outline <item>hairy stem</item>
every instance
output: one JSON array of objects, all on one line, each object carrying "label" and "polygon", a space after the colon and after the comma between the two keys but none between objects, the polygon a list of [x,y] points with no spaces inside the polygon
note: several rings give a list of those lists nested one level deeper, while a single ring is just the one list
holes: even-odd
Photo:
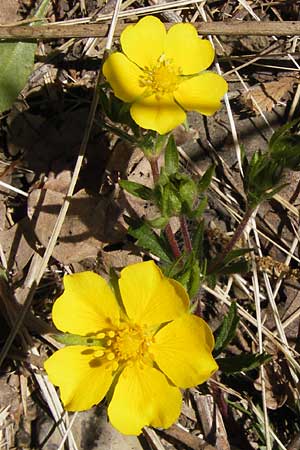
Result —
[{"label": "hairy stem", "polygon": [[184,215],[181,215],[180,218],[180,222],[181,230],[184,242],[184,246],[187,253],[191,253],[192,251],[192,244],[186,218]]}]

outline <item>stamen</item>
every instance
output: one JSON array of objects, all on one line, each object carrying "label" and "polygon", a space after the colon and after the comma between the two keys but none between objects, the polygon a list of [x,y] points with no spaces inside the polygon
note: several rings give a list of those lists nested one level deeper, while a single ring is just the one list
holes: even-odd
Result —
[{"label": "stamen", "polygon": [[115,332],[111,330],[109,331],[108,331],[107,335],[109,335],[107,336],[111,338],[115,337]]},{"label": "stamen", "polygon": [[101,333],[97,333],[96,337],[99,339],[104,339],[105,337],[105,333],[103,332],[99,332]]},{"label": "stamen", "polygon": [[104,343],[96,350],[92,350],[95,359],[93,363],[98,365],[103,364],[103,357],[105,357],[107,361],[115,361],[116,369],[120,363],[126,362],[126,364],[140,361],[144,363],[152,364],[153,358],[149,353],[149,346],[153,339],[153,331],[146,327],[142,327],[134,324],[130,324],[126,322],[122,322],[118,328],[111,329],[104,332],[100,332],[95,336]]},{"label": "stamen", "polygon": [[182,70],[178,67],[173,64],[171,60],[160,58],[156,64],[150,67],[145,67],[143,75],[140,78],[140,83],[141,87],[146,87],[149,91],[149,95],[155,94],[158,98],[162,95],[174,92],[177,88],[180,82],[181,82],[180,75],[182,75]]}]

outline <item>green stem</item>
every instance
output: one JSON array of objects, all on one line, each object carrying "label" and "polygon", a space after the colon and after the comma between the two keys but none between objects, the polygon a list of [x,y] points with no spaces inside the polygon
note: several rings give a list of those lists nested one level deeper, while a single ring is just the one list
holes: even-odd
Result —
[{"label": "green stem", "polygon": [[[179,247],[176,240],[173,232],[169,223],[168,223],[165,228],[165,232],[166,236],[171,248],[174,258],[176,259],[180,258],[181,254]],[[158,181],[160,172],[159,169],[158,162],[157,158],[150,158],[149,161],[151,167],[154,184]]]},{"label": "green stem", "polygon": [[255,208],[251,207],[248,207],[243,218],[236,229],[232,237],[221,253],[217,257],[213,262],[213,263],[209,268],[208,266],[207,274],[210,274],[214,272],[217,267],[221,264],[224,259],[228,254],[235,246],[237,242],[241,236],[248,223],[249,220]]}]

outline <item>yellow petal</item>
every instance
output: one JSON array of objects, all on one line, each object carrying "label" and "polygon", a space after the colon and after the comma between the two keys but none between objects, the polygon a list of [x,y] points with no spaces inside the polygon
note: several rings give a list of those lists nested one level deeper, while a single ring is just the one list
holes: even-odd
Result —
[{"label": "yellow petal", "polygon": [[121,35],[120,40],[123,52],[126,54],[129,59],[141,67],[141,68],[148,67],[156,63],[159,58],[163,53],[166,35],[165,27],[159,19],[153,16],[147,16],[139,20],[135,25],[131,25],[125,28]]},{"label": "yellow petal", "polygon": [[68,346],[57,351],[43,364],[50,380],[54,385],[59,386],[61,398],[65,408],[70,411],[79,411],[88,409],[101,401],[106,394],[112,382],[112,363],[106,360],[102,366],[100,363],[100,358],[95,359],[94,351],[100,350],[98,347],[74,346]]},{"label": "yellow petal", "polygon": [[137,124],[146,129],[150,129],[156,131],[161,134],[166,134],[184,121],[186,117],[185,111],[174,102],[173,95],[167,94],[158,98],[154,95],[140,99],[131,106],[130,113],[133,119]]},{"label": "yellow petal", "polygon": [[103,74],[113,89],[115,96],[124,101],[125,102],[131,102],[144,93],[145,88],[140,86],[139,79],[143,72],[123,54],[119,52],[117,52],[110,55],[105,62],[103,66]]},{"label": "yellow petal", "polygon": [[228,88],[227,82],[219,75],[213,72],[208,71],[181,83],[178,88],[174,93],[174,96],[178,103],[185,109],[189,111],[196,111],[207,116],[214,114],[219,109],[221,105],[220,101],[224,94],[227,92]]},{"label": "yellow petal", "polygon": [[177,282],[164,276],[160,270],[153,261],[148,261],[127,266],[126,268],[121,271],[121,276],[119,282],[121,295],[128,317],[134,322],[141,325],[157,325],[174,319],[187,312],[189,305],[189,299],[187,294],[183,287]]},{"label": "yellow petal", "polygon": [[193,25],[186,23],[178,24],[171,27],[167,34],[165,49],[165,55],[167,59],[172,59],[175,65],[181,68],[184,75],[190,75],[201,71],[209,67],[212,63],[214,59],[214,48],[208,40],[199,38],[196,30]]},{"label": "yellow petal", "polygon": [[181,395],[179,389],[171,385],[163,374],[156,369],[149,366],[141,365],[133,365],[125,368],[121,374],[118,381],[110,404],[108,408],[108,415],[112,425],[122,433],[136,435],[140,434],[143,426],[151,426],[167,428],[173,424],[177,419],[180,413],[181,405]]},{"label": "yellow petal", "polygon": [[58,298],[54,304],[52,312],[52,318],[55,325],[61,331],[75,334],[84,335],[96,333],[102,329],[110,326],[111,323],[118,323],[119,317],[119,307],[112,291],[104,279],[100,276],[92,272],[83,272],[64,276],[64,293]]},{"label": "yellow petal", "polygon": [[214,341],[212,333],[205,321],[195,315],[187,314],[164,326],[155,336],[155,341],[148,350],[154,355],[155,361],[159,367],[170,379],[176,385],[183,388],[195,386],[202,383],[207,380],[218,367],[211,353],[214,345]]}]

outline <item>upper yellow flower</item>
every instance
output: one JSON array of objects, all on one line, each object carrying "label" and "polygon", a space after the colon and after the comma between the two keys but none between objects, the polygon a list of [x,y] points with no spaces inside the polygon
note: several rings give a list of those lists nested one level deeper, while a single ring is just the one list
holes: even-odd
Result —
[{"label": "upper yellow flower", "polygon": [[123,53],[117,52],[111,54],[105,62],[103,68],[103,73],[110,84],[116,96],[125,102],[132,103],[130,110],[131,115],[134,121],[143,128],[154,130],[161,134],[167,133],[185,120],[187,111],[196,111],[205,115],[212,115],[220,106],[220,100],[227,91],[227,83],[223,78],[214,72],[204,71],[212,64],[214,57],[214,49],[209,41],[198,37],[197,32],[193,25],[185,23],[175,24],[167,32],[164,25],[157,17],[147,16],[140,20],[137,24],[128,26],[122,33],[120,39]]},{"label": "upper yellow flower", "polygon": [[101,401],[109,390],[110,403],[108,409],[109,418],[114,427],[125,434],[139,434],[144,425],[167,428],[179,417],[181,406],[181,394],[178,387],[184,388],[194,386],[207,380],[216,369],[217,365],[211,354],[214,344],[212,332],[206,323],[200,318],[189,313],[189,301],[186,291],[178,282],[165,277],[153,262],[149,261],[129,266],[122,270],[119,285],[121,306],[104,278],[94,273],[86,272],[64,276],[65,292],[58,298],[53,307],[53,322],[59,330],[82,336],[88,336],[90,344],[67,346],[54,353],[45,363],[45,368],[52,383],[60,387],[62,401],[66,409],[71,411],[87,409]]}]

